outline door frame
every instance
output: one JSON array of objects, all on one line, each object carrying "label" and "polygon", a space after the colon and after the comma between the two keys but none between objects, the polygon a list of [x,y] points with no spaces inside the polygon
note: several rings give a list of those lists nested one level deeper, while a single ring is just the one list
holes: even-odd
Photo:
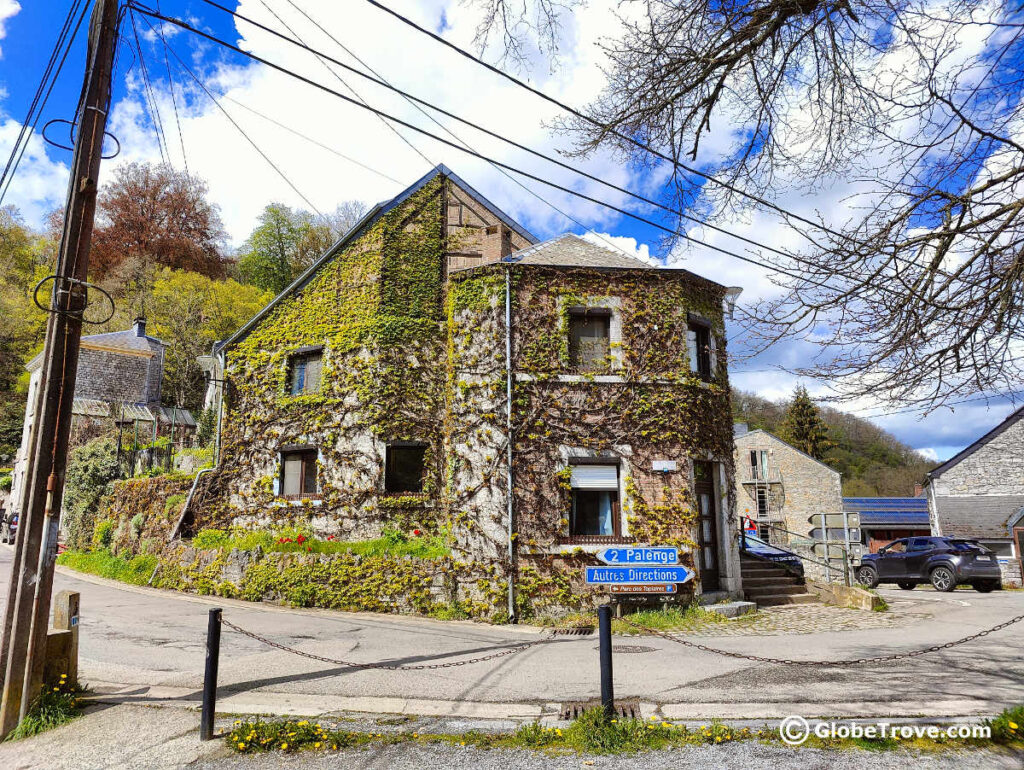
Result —
[{"label": "door frame", "polygon": [[[710,460],[693,460],[693,489],[695,501],[697,505],[697,538],[698,550],[695,561],[700,581],[701,593],[722,590],[723,564],[721,543],[722,537],[719,531],[721,503],[718,498],[718,480],[716,475],[717,463]],[[701,512],[699,495],[704,491],[708,493],[711,507],[710,522],[711,542],[705,542],[704,517]],[[712,576],[706,574],[704,564],[704,549],[709,546],[713,549],[715,568]],[[707,466],[708,474],[708,482],[697,482],[697,465]],[[713,586],[708,583],[707,577],[713,577]]]}]

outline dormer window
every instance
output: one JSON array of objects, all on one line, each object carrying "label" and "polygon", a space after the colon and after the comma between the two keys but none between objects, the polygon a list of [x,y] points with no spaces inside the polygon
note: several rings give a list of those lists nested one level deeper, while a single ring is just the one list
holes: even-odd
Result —
[{"label": "dormer window", "polygon": [[568,313],[569,349],[569,362],[571,367],[585,371],[591,371],[609,367],[611,310],[607,308],[571,308]]},{"label": "dormer window", "polygon": [[322,347],[301,350],[291,356],[289,360],[289,394],[294,396],[319,392],[320,385],[322,362]]}]

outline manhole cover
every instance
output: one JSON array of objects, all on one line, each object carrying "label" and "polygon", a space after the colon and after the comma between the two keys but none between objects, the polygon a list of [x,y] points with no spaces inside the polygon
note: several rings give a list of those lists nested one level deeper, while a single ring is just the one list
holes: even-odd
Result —
[{"label": "manhole cover", "polygon": [[[657,650],[655,648],[639,645],[612,645],[612,653],[633,654],[639,654],[653,652]],[[593,649],[600,650],[599,645]]]}]

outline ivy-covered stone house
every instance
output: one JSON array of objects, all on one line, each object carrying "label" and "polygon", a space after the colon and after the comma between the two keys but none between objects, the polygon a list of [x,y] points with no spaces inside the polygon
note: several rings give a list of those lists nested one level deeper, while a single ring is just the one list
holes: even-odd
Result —
[{"label": "ivy-covered stone house", "polygon": [[459,592],[488,598],[493,613],[585,606],[601,598],[601,590],[583,585],[583,570],[607,544],[676,544],[699,575],[690,589],[713,596],[740,592],[733,490],[733,454],[723,318],[727,288],[684,270],[658,268],[569,234],[542,243],[442,165],[391,201],[378,205],[308,271],[215,352],[225,384],[217,470],[210,475],[192,526],[305,527],[322,537],[352,540],[376,538],[389,530],[443,533],[452,551],[445,567]]}]

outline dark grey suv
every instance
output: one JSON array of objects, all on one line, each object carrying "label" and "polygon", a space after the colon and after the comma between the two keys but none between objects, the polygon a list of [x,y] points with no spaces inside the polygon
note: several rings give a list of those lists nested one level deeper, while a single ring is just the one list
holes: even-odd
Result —
[{"label": "dark grey suv", "polygon": [[895,583],[902,589],[911,590],[919,583],[930,582],[938,591],[952,591],[960,584],[970,584],[980,592],[988,592],[1001,587],[1001,573],[995,554],[975,541],[941,537],[913,537],[894,541],[874,554],[865,555],[857,572],[858,581],[871,589],[881,583]]}]

